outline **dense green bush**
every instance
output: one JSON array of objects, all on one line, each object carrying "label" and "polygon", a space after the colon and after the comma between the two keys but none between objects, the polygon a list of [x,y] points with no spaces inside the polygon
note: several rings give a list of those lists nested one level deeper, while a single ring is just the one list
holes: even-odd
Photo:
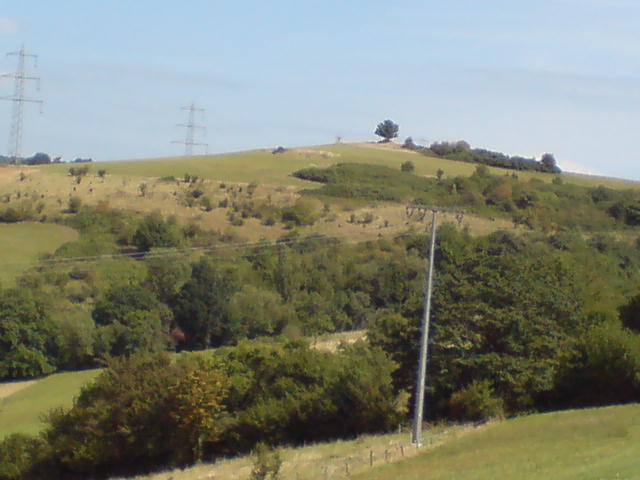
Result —
[{"label": "dense green bush", "polygon": [[485,380],[480,382],[474,381],[469,385],[454,393],[449,400],[449,415],[451,419],[462,421],[479,421],[503,416],[504,409],[502,400],[494,395],[490,382]]},{"label": "dense green bush", "polygon": [[20,480],[26,478],[32,468],[38,457],[38,453],[43,446],[40,439],[21,434],[12,434],[0,441],[0,480]]},{"label": "dense green bush", "polygon": [[0,290],[0,380],[34,377],[53,372],[55,368],[57,349],[56,339],[57,333],[45,306],[32,291],[20,289]]}]

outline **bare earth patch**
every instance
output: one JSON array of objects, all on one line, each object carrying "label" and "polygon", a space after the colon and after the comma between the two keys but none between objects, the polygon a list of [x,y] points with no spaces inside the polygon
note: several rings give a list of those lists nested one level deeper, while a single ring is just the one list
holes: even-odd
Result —
[{"label": "bare earth patch", "polygon": [[3,399],[17,392],[18,391],[35,384],[38,380],[28,380],[24,381],[16,381],[12,382],[0,383],[0,399]]}]

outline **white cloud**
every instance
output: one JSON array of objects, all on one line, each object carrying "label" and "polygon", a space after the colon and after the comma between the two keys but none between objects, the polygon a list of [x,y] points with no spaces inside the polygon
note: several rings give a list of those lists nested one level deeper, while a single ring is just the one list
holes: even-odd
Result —
[{"label": "white cloud", "polygon": [[3,17],[0,17],[0,35],[12,35],[18,33],[19,29],[19,26],[17,22],[11,19]]}]

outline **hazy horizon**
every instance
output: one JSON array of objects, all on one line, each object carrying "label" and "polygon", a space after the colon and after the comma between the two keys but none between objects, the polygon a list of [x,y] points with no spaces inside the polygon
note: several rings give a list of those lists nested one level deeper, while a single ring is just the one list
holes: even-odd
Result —
[{"label": "hazy horizon", "polygon": [[[27,95],[44,99],[43,114],[30,104],[25,106],[23,155],[41,151],[57,156],[117,160],[181,155],[183,148],[169,142],[184,138],[184,130],[175,126],[188,120],[181,108],[193,102],[207,111],[197,122],[207,127],[206,135],[195,139],[209,144],[210,154],[270,147],[329,144],[339,135],[346,141],[372,141],[376,123],[389,117],[400,125],[400,141],[410,135],[420,144],[464,139],[474,146],[517,155],[537,157],[551,151],[564,170],[640,180],[635,151],[635,125],[640,112],[640,28],[640,3],[622,0],[489,1],[417,2],[285,2],[188,2],[109,2],[101,5],[68,0],[52,4],[41,0],[7,5],[0,14],[0,53],[18,50],[22,44],[39,58],[40,93],[28,84]],[[0,152],[7,153],[11,102],[0,102]],[[15,70],[15,56],[0,59],[0,74]],[[12,95],[13,83],[0,80],[0,96]]]}]

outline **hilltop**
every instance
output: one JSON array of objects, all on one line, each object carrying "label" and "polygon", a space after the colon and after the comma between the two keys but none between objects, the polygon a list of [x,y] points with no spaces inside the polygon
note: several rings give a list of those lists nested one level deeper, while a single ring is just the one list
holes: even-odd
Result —
[{"label": "hilltop", "polygon": [[[389,144],[329,146],[180,159],[1,168],[0,217],[15,241],[31,248],[4,249],[7,281],[0,293],[0,379],[17,380],[47,377],[5,398],[2,431],[35,433],[11,435],[0,443],[0,459],[23,476],[39,477],[42,469],[75,478],[139,473],[247,452],[262,443],[295,445],[390,430],[407,418],[413,385],[422,310],[428,216],[418,214],[406,205],[440,205],[451,210],[441,215],[436,247],[433,333],[431,342],[429,419],[449,421],[476,421],[531,412],[632,402],[640,400],[640,323],[636,314],[640,298],[640,191],[634,183],[560,174],[497,168],[435,157]],[[311,348],[321,335],[366,330],[366,339],[326,352]],[[52,407],[53,392],[57,392],[60,408],[36,419],[35,413]],[[72,403],[69,393],[89,381]],[[46,375],[75,370],[83,374]],[[493,161],[493,153],[474,152]],[[176,432],[167,443],[166,430]]]}]

